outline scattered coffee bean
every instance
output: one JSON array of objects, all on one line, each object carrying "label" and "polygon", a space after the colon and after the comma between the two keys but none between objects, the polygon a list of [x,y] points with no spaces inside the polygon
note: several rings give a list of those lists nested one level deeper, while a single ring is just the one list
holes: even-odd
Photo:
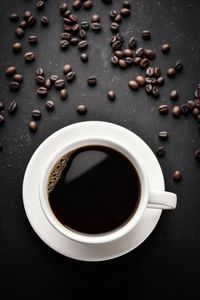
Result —
[{"label": "scattered coffee bean", "polygon": [[95,76],[90,76],[87,80],[88,85],[91,86],[96,86],[97,82],[97,80]]},{"label": "scattered coffee bean", "polygon": [[137,45],[137,39],[135,37],[131,37],[128,42],[129,47],[130,49],[134,49]]},{"label": "scattered coffee bean", "polygon": [[114,32],[118,32],[119,30],[119,24],[114,22],[112,24],[111,22],[110,29]]},{"label": "scattered coffee bean", "polygon": [[199,160],[200,162],[200,149],[199,149],[195,151],[195,155],[198,161]]},{"label": "scattered coffee bean", "polygon": [[87,110],[87,107],[83,104],[81,104],[77,106],[76,110],[78,114],[82,115],[86,114]]},{"label": "scattered coffee bean", "polygon": [[67,89],[61,89],[60,94],[61,99],[64,100],[68,98],[68,93]]},{"label": "scattered coffee bean", "polygon": [[178,60],[175,64],[175,68],[176,72],[181,72],[183,68],[183,65],[181,60]]},{"label": "scattered coffee bean", "polygon": [[22,28],[18,27],[17,29],[16,27],[15,33],[18,38],[22,38],[24,35],[24,30]]},{"label": "scattered coffee bean", "polygon": [[123,7],[126,8],[130,9],[131,8],[131,4],[128,0],[124,0],[122,4]]},{"label": "scattered coffee bean", "polygon": [[4,123],[5,119],[3,115],[0,114],[0,125]]},{"label": "scattered coffee bean", "polygon": [[112,44],[112,48],[114,52],[115,51],[118,50],[122,48],[122,42],[118,40],[117,40]]},{"label": "scattered coffee bean", "polygon": [[20,89],[20,85],[19,82],[13,81],[11,81],[10,84],[10,90],[14,91],[18,91]]},{"label": "scattered coffee bean", "polygon": [[40,119],[41,118],[41,114],[40,110],[36,109],[35,108],[32,112],[32,117],[35,119]]},{"label": "scattered coffee bean", "polygon": [[198,117],[200,113],[200,109],[196,108],[195,107],[192,111],[192,114],[194,118],[198,118]]},{"label": "scattered coffee bean", "polygon": [[74,23],[78,23],[78,19],[75,15],[70,12],[68,18]]},{"label": "scattered coffee bean", "polygon": [[84,40],[86,38],[86,34],[87,35],[85,30],[83,29],[82,28],[79,32],[79,37]]},{"label": "scattered coffee bean", "polygon": [[62,3],[59,8],[60,14],[62,15],[67,11],[68,7],[69,6],[65,3]]},{"label": "scattered coffee bean", "polygon": [[46,16],[42,16],[40,20],[41,20],[41,24],[44,26],[48,26],[49,25],[49,21],[47,17]]},{"label": "scattered coffee bean", "polygon": [[79,0],[75,0],[77,1],[74,1],[72,5],[73,9],[77,11],[78,10],[81,8],[81,1]]},{"label": "scattered coffee bean", "polygon": [[110,90],[107,95],[108,99],[112,101],[115,100],[116,96],[114,91]]},{"label": "scattered coffee bean", "polygon": [[120,68],[122,69],[126,69],[127,67],[126,61],[123,59],[119,59],[118,63]]},{"label": "scattered coffee bean", "polygon": [[160,139],[163,139],[164,140],[168,138],[168,132],[166,131],[160,131],[158,135]]},{"label": "scattered coffee bean", "polygon": [[177,182],[181,180],[182,178],[182,174],[179,170],[175,170],[173,173],[173,180]]},{"label": "scattered coffee bean", "polygon": [[17,53],[21,52],[22,48],[22,44],[20,43],[14,43],[13,46],[13,50],[16,54]]},{"label": "scattered coffee bean", "polygon": [[24,55],[25,60],[28,62],[33,62],[35,60],[35,56],[34,52],[26,52]]},{"label": "scattered coffee bean", "polygon": [[31,35],[29,38],[29,42],[32,46],[33,45],[37,44],[38,40],[38,39],[36,35]]},{"label": "scattered coffee bean", "polygon": [[94,14],[93,16],[92,14],[91,21],[92,23],[95,22],[99,23],[100,21],[100,16],[98,14]]},{"label": "scattered coffee bean", "polygon": [[20,74],[15,74],[12,79],[14,80],[12,81],[15,81],[19,83],[22,83],[23,81],[23,76]]},{"label": "scattered coffee bean", "polygon": [[36,22],[36,18],[32,15],[28,18],[27,23],[29,27],[31,27],[35,26]]},{"label": "scattered coffee bean", "polygon": [[139,85],[137,81],[133,80],[132,80],[128,82],[128,85],[130,89],[134,90],[138,90],[139,89]]},{"label": "scattered coffee bean", "polygon": [[72,37],[74,38],[71,38],[70,43],[71,46],[75,46],[78,45],[79,41],[80,40],[76,37]]},{"label": "scattered coffee bean", "polygon": [[86,10],[90,10],[93,6],[93,1],[89,0],[83,2],[83,6]]},{"label": "scattered coffee bean", "polygon": [[157,85],[162,86],[164,83],[164,78],[161,76],[157,78]]},{"label": "scattered coffee bean", "polygon": [[198,89],[200,88],[196,89],[194,94],[195,98],[199,98],[200,100],[200,89]]},{"label": "scattered coffee bean", "polygon": [[60,48],[63,50],[65,50],[69,47],[70,43],[66,40],[61,40],[60,43]]},{"label": "scattered coffee bean", "polygon": [[141,60],[140,62],[140,66],[143,70],[144,69],[149,66],[149,60],[146,58],[145,58]]},{"label": "scattered coffee bean", "polygon": [[155,75],[154,68],[152,67],[148,67],[146,70],[146,75],[149,77],[153,77]]},{"label": "scattered coffee bean", "polygon": [[24,16],[24,20],[27,21],[32,14],[30,11],[25,11]]},{"label": "scattered coffee bean", "polygon": [[89,28],[89,22],[85,21],[81,22],[81,28],[85,30],[88,30]]},{"label": "scattered coffee bean", "polygon": [[158,108],[159,113],[162,114],[167,114],[169,109],[168,106],[169,105],[164,104],[162,106],[161,104]]},{"label": "scattered coffee bean", "polygon": [[144,51],[144,55],[149,59],[154,59],[156,55],[154,51],[151,49],[145,49]]},{"label": "scattered coffee bean", "polygon": [[28,124],[28,128],[31,129],[29,130],[33,132],[37,131],[38,127],[37,123],[34,121],[29,121]]},{"label": "scattered coffee bean", "polygon": [[157,86],[153,86],[152,89],[152,94],[154,97],[158,97],[160,93],[159,94],[159,90]]},{"label": "scattered coffee bean", "polygon": [[45,102],[45,106],[47,110],[51,111],[54,109],[54,105],[55,106],[53,101],[52,100],[48,100]]},{"label": "scattered coffee bean", "polygon": [[48,90],[52,87],[52,83],[50,79],[51,78],[48,78],[45,80],[44,87],[48,88],[46,89]]},{"label": "scattered coffee bean", "polygon": [[23,29],[26,29],[27,27],[27,22],[23,20],[23,21],[20,22],[19,27]]},{"label": "scattered coffee bean", "polygon": [[173,100],[177,100],[179,96],[178,92],[176,90],[172,90],[170,93],[170,98]]},{"label": "scattered coffee bean", "polygon": [[141,34],[142,38],[146,40],[149,40],[151,37],[151,32],[148,30],[143,30]]},{"label": "scattered coffee bean", "polygon": [[146,83],[145,89],[148,94],[152,94],[152,91],[153,87],[151,83],[147,84]]},{"label": "scattered coffee bean", "polygon": [[179,118],[181,115],[181,110],[180,106],[174,106],[172,109],[172,114],[175,118]]},{"label": "scattered coffee bean", "polygon": [[120,11],[121,16],[125,18],[130,16],[130,9],[126,8],[122,8]]},{"label": "scattered coffee bean", "polygon": [[87,53],[81,53],[80,57],[82,62],[87,62],[88,61],[88,57]]},{"label": "scattered coffee bean", "polygon": [[12,22],[16,22],[20,19],[19,18],[18,14],[14,13],[12,13],[9,17],[10,21]]},{"label": "scattered coffee bean", "polygon": [[36,74],[36,75],[43,76],[44,76],[44,71],[40,66],[38,69],[37,67]]},{"label": "scattered coffee bean", "polygon": [[184,116],[187,116],[188,115],[190,110],[187,104],[183,104],[182,106],[181,104],[181,111]]},{"label": "scattered coffee bean", "polygon": [[66,78],[68,82],[72,82],[75,78],[76,76],[75,72],[71,71],[67,73]]},{"label": "scattered coffee bean", "polygon": [[59,79],[58,75],[52,75],[51,74],[50,79],[53,83],[57,81]]},{"label": "scattered coffee bean", "polygon": [[126,56],[125,61],[127,65],[128,66],[133,65],[134,61],[135,60],[131,57],[127,57]]},{"label": "scattered coffee bean", "polygon": [[135,53],[136,57],[139,57],[143,58],[144,54],[144,49],[142,48],[138,48]]},{"label": "scattered coffee bean", "polygon": [[5,74],[9,77],[13,76],[16,72],[17,71],[15,66],[11,66],[9,67],[5,70]]},{"label": "scattered coffee bean", "polygon": [[146,77],[145,79],[145,83],[154,85],[158,82],[157,81],[155,78],[151,77]]},{"label": "scattered coffee bean", "polygon": [[142,59],[141,57],[135,57],[134,59],[134,63],[135,65],[139,65]]},{"label": "scattered coffee bean", "polygon": [[71,32],[72,31],[72,27],[73,26],[69,25],[64,24],[63,27],[64,31]]},{"label": "scattered coffee bean", "polygon": [[159,67],[155,67],[154,69],[155,77],[158,78],[161,76],[161,69]]},{"label": "scattered coffee bean", "polygon": [[172,78],[176,76],[176,72],[175,68],[169,68],[167,72],[168,77]]},{"label": "scattered coffee bean", "polygon": [[8,110],[10,114],[14,114],[16,112],[17,108],[17,103],[14,101],[12,101],[9,105]]},{"label": "scattered coffee bean", "polygon": [[119,61],[117,57],[117,56],[112,56],[111,59],[112,64],[116,66],[116,64],[117,66]]},{"label": "scattered coffee bean", "polygon": [[188,108],[191,110],[195,109],[194,108],[194,101],[192,100],[188,100],[190,101],[187,101]]},{"label": "scattered coffee bean", "polygon": [[47,91],[48,92],[46,87],[39,87],[37,90],[37,94],[42,97],[45,97],[47,95]]},{"label": "scattered coffee bean", "polygon": [[[118,53],[121,52],[122,52],[122,55],[123,55],[122,58],[123,56],[128,57],[133,57],[133,51],[130,49],[124,49],[123,52],[122,51],[118,51]],[[115,55],[117,56],[116,52]],[[119,59],[119,56],[118,57]]]},{"label": "scattered coffee bean", "polygon": [[141,75],[140,75],[136,76],[135,82],[136,81],[140,86],[144,86],[145,82],[145,78]]},{"label": "scattered coffee bean", "polygon": [[69,64],[65,64],[63,67],[63,72],[65,75],[70,72],[72,71],[72,66]]},{"label": "scattered coffee bean", "polygon": [[164,157],[166,153],[165,147],[163,146],[159,146],[156,152],[156,155],[159,157]]},{"label": "scattered coffee bean", "polygon": [[75,24],[73,25],[71,30],[73,34],[78,34],[80,29],[80,28],[79,24]]},{"label": "scattered coffee bean", "polygon": [[55,87],[58,89],[62,89],[65,85],[65,83],[63,79],[59,79],[55,81]]},{"label": "scattered coffee bean", "polygon": [[37,9],[40,10],[44,8],[45,2],[46,1],[37,1],[36,4]]},{"label": "scattered coffee bean", "polygon": [[163,44],[161,47],[162,54],[163,52],[165,54],[170,52],[171,48],[170,44]]},{"label": "scattered coffee bean", "polygon": [[45,81],[45,78],[44,77],[40,75],[36,75],[35,79],[38,85],[44,85]]},{"label": "scattered coffee bean", "polygon": [[79,50],[85,50],[88,46],[88,44],[86,40],[82,40],[84,41],[80,41],[78,44]]},{"label": "scattered coffee bean", "polygon": [[69,42],[71,38],[71,34],[67,32],[64,32],[60,34],[60,38],[63,40],[68,40]]},{"label": "scattered coffee bean", "polygon": [[91,29],[96,32],[97,32],[101,31],[102,27],[100,23],[96,22],[93,22],[91,25]]},{"label": "scattered coffee bean", "polygon": [[120,24],[122,21],[122,16],[119,14],[118,13],[114,19],[114,22]]},{"label": "scattered coffee bean", "polygon": [[116,10],[111,10],[113,11],[110,11],[109,15],[111,19],[111,20],[115,20],[114,19],[117,15],[118,14]]},{"label": "scattered coffee bean", "polygon": [[1,101],[0,104],[0,112],[4,111],[4,105]]}]

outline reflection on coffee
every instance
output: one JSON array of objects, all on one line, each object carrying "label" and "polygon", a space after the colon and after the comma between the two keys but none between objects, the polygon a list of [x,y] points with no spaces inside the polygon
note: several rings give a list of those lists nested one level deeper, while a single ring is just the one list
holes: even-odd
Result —
[{"label": "reflection on coffee", "polygon": [[137,207],[139,201],[141,188],[138,175],[132,163],[121,153],[109,147],[93,145],[79,148],[61,157],[54,166],[50,174],[48,184],[48,192],[49,202],[52,210],[57,219],[66,227],[79,232],[90,234],[96,234],[108,232],[113,230],[125,223],[133,214]]}]

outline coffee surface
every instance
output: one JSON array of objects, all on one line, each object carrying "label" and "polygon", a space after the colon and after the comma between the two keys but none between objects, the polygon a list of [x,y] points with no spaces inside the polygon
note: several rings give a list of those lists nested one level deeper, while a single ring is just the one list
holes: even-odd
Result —
[{"label": "coffee surface", "polygon": [[57,219],[65,226],[73,230],[84,233],[95,234],[103,233],[114,230],[128,220],[132,215],[137,207],[140,196],[140,183],[138,175],[132,163],[121,153],[109,147],[94,145],[79,148],[65,155],[57,161],[49,177],[48,190],[49,202],[52,210]]}]

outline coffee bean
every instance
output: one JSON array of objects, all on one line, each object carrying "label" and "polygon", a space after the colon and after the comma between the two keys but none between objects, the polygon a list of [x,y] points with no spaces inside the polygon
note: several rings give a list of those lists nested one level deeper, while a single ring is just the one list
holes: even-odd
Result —
[{"label": "coffee bean", "polygon": [[99,23],[100,21],[100,16],[98,14],[94,14],[93,16],[92,14],[91,21],[92,23],[95,22]]},{"label": "coffee bean", "polygon": [[200,90],[198,89],[196,89],[194,94],[195,98],[199,98],[200,100]]},{"label": "coffee bean", "polygon": [[163,52],[165,54],[170,52],[171,48],[170,44],[163,44],[161,47],[162,54]]},{"label": "coffee bean", "polygon": [[36,23],[36,18],[32,15],[28,18],[27,23],[29,27],[33,27]]},{"label": "coffee bean", "polygon": [[50,79],[53,83],[57,81],[59,79],[58,75],[52,75],[51,74]]},{"label": "coffee bean", "polygon": [[68,41],[66,40],[61,40],[60,43],[60,47],[62,50],[66,50],[69,46],[70,45]]},{"label": "coffee bean", "polygon": [[18,14],[14,13],[12,13],[9,17],[10,21],[12,22],[16,22],[20,19],[19,18]]},{"label": "coffee bean", "polygon": [[67,11],[68,7],[69,6],[65,3],[62,3],[59,8],[60,14],[62,15]]},{"label": "coffee bean", "polygon": [[112,20],[114,20],[114,19],[118,14],[116,10],[111,10],[113,11],[110,11],[109,15]]},{"label": "coffee bean", "polygon": [[40,96],[45,97],[47,95],[47,91],[48,92],[46,87],[39,87],[37,90],[37,94]]},{"label": "coffee bean", "polygon": [[65,83],[63,79],[59,79],[55,81],[55,87],[58,89],[62,89],[65,85]]},{"label": "coffee bean", "polygon": [[16,112],[17,108],[17,103],[14,101],[12,101],[9,105],[8,110],[10,114],[14,114]]},{"label": "coffee bean", "polygon": [[153,88],[152,84],[146,84],[145,89],[148,94],[152,94],[152,90]]},{"label": "coffee bean", "polygon": [[180,106],[174,106],[172,109],[172,114],[175,118],[179,118],[181,115],[181,110]]},{"label": "coffee bean", "polygon": [[12,47],[13,47],[13,51],[16,53],[17,53],[21,52],[22,48],[22,44],[20,43],[14,43]]},{"label": "coffee bean", "polygon": [[187,116],[188,115],[190,110],[187,104],[183,104],[182,106],[181,104],[181,111],[184,116]]},{"label": "coffee bean", "polygon": [[93,1],[89,0],[88,0],[84,2],[83,1],[83,6],[86,10],[90,10],[93,6]]},{"label": "coffee bean", "polygon": [[159,157],[164,157],[166,153],[165,147],[163,146],[159,146],[156,152],[156,155]]},{"label": "coffee bean", "polygon": [[33,132],[37,131],[38,127],[37,123],[34,121],[29,121],[28,124],[28,128],[31,129],[29,130]]},{"label": "coffee bean", "polygon": [[28,19],[32,14],[30,11],[25,11],[24,14],[24,20],[27,21]]},{"label": "coffee bean", "polygon": [[74,23],[78,23],[78,19],[75,15],[70,12],[69,16],[68,16],[70,20]]},{"label": "coffee bean", "polygon": [[173,180],[177,182],[181,180],[182,178],[182,174],[179,170],[175,170],[173,173]]},{"label": "coffee bean", "polygon": [[141,34],[142,38],[146,40],[149,40],[151,37],[151,32],[148,30],[143,30]]},{"label": "coffee bean", "polygon": [[24,55],[25,60],[28,62],[33,62],[35,60],[35,56],[34,52],[26,52]]},{"label": "coffee bean", "polygon": [[160,77],[157,78],[157,85],[162,86],[164,83],[164,78],[160,76]]},{"label": "coffee bean", "polygon": [[165,140],[168,138],[168,132],[166,131],[160,131],[158,135],[160,139]]},{"label": "coffee bean", "polygon": [[123,7],[126,8],[130,9],[131,7],[131,3],[128,1],[124,0],[122,4]]},{"label": "coffee bean", "polygon": [[83,40],[84,41],[80,41],[78,44],[79,50],[85,50],[88,46],[88,45],[87,41]]},{"label": "coffee bean", "polygon": [[61,99],[64,100],[68,98],[68,93],[67,89],[61,89],[60,94]]},{"label": "coffee bean", "polygon": [[135,37],[131,37],[128,42],[129,47],[130,49],[134,49],[137,45],[137,39]]},{"label": "coffee bean", "polygon": [[161,76],[161,69],[159,67],[155,67],[154,69],[155,77],[158,78]]},{"label": "coffee bean", "polygon": [[18,91],[20,89],[20,85],[19,82],[13,81],[11,81],[10,84],[10,90],[14,91]]},{"label": "coffee bean", "polygon": [[24,82],[23,81],[23,76],[20,74],[15,74],[12,79],[14,79],[12,80],[20,83]]},{"label": "coffee bean", "polygon": [[134,63],[135,65],[139,65],[142,59],[141,57],[135,57],[134,59]]},{"label": "coffee bean", "polygon": [[36,74],[36,75],[43,76],[44,76],[44,71],[40,66],[38,69],[37,67]]},{"label": "coffee bean", "polygon": [[198,149],[195,151],[195,155],[198,161],[199,160],[200,162],[200,149]]},{"label": "coffee bean", "polygon": [[162,106],[161,104],[158,108],[159,113],[162,114],[167,114],[169,109],[168,110],[168,105],[164,104]]},{"label": "coffee bean", "polygon": [[136,76],[135,82],[136,81],[140,86],[144,86],[145,82],[145,78],[143,76],[140,75]]},{"label": "coffee bean", "polygon": [[78,114],[82,115],[86,114],[87,110],[87,107],[83,104],[81,104],[77,106],[76,110]]},{"label": "coffee bean", "polygon": [[13,76],[16,72],[17,71],[15,66],[11,66],[9,67],[5,70],[5,74],[9,77]]},{"label": "coffee bean", "polygon": [[141,68],[144,69],[149,66],[149,60],[146,58],[145,58],[141,60],[140,65]]},{"label": "coffee bean", "polygon": [[74,1],[72,5],[73,9],[77,11],[78,10],[81,8],[81,1],[79,0],[75,0],[77,1]]},{"label": "coffee bean", "polygon": [[119,24],[114,22],[112,24],[111,22],[110,29],[114,32],[118,32],[119,30]]},{"label": "coffee bean", "polygon": [[153,86],[152,89],[152,94],[154,97],[158,97],[159,95],[159,90],[157,86]]},{"label": "coffee bean", "polygon": [[97,32],[101,31],[102,27],[100,23],[96,22],[93,22],[91,25],[91,29],[96,32]]},{"label": "coffee bean", "polygon": [[48,100],[45,102],[45,106],[47,110],[52,111],[54,109],[55,105],[53,101],[52,100]]},{"label": "coffee bean", "polygon": [[[123,56],[128,57],[133,57],[133,51],[130,49],[124,49],[122,53],[123,53]],[[120,52],[121,52],[121,51],[120,50]]]},{"label": "coffee bean", "polygon": [[5,121],[5,120],[4,116],[0,114],[0,125],[4,123]]},{"label": "coffee bean", "polygon": [[128,82],[128,85],[130,89],[134,90],[138,90],[139,89],[139,85],[137,81],[133,80],[132,80]]},{"label": "coffee bean", "polygon": [[35,108],[32,112],[32,117],[35,119],[40,119],[41,118],[41,114],[40,110],[36,109]]},{"label": "coffee bean", "polygon": [[192,113],[193,117],[197,119],[200,114],[200,109],[196,108],[195,107],[192,111]]},{"label": "coffee bean", "polygon": [[175,68],[176,72],[181,72],[183,68],[183,65],[181,60],[178,60],[175,64]]},{"label": "coffee bean", "polygon": [[15,33],[18,38],[22,38],[24,35],[24,30],[22,28],[18,27],[17,29],[16,27]]},{"label": "coffee bean", "polygon": [[71,10],[67,9],[63,14],[63,18],[67,18],[72,14]]},{"label": "coffee bean", "polygon": [[67,73],[66,78],[68,82],[72,82],[75,78],[76,75],[75,72],[71,71]]},{"label": "coffee bean", "polygon": [[72,66],[69,64],[65,64],[63,67],[63,72],[65,75],[70,72],[72,71]]},{"label": "coffee bean", "polygon": [[108,99],[112,101],[115,100],[116,96],[114,91],[112,90],[110,90],[107,95]]},{"label": "coffee bean", "polygon": [[70,41],[71,37],[71,34],[67,32],[64,32],[60,34],[61,41],[62,40],[66,40]]},{"label": "coffee bean", "polygon": [[36,35],[31,35],[29,38],[29,43],[33,45],[36,44],[37,44],[38,40]]},{"label": "coffee bean", "polygon": [[79,33],[80,28],[79,24],[75,24],[71,27],[73,28],[71,29],[73,34],[75,34],[75,35]]},{"label": "coffee bean", "polygon": [[96,86],[97,82],[97,80],[95,76],[90,76],[87,80],[88,85],[91,86]]},{"label": "coffee bean", "polygon": [[175,68],[169,68],[167,72],[168,77],[172,78],[175,77],[176,73],[176,72]]},{"label": "coffee bean", "polygon": [[40,20],[41,20],[41,24],[44,26],[48,26],[49,25],[49,21],[47,17],[46,16],[42,16]]},{"label": "coffee bean", "polygon": [[144,49],[142,48],[138,48],[135,53],[136,57],[139,57],[143,58],[144,54]]},{"label": "coffee bean", "polygon": [[170,98],[173,100],[177,100],[179,97],[179,95],[177,91],[176,90],[172,90],[170,93]]},{"label": "coffee bean", "polygon": [[198,108],[200,108],[200,99],[194,99],[194,106]]},{"label": "coffee bean", "polygon": [[88,57],[87,53],[81,53],[80,57],[82,62],[87,62],[88,61]]},{"label": "coffee bean", "polygon": [[130,9],[126,8],[122,8],[120,11],[121,16],[123,16],[125,18],[130,16]]},{"label": "coffee bean", "polygon": [[85,30],[88,30],[89,28],[89,22],[85,21],[81,22],[81,28]]},{"label": "coffee bean", "polygon": [[133,65],[134,61],[134,59],[130,57],[126,57],[125,60],[125,61],[127,65],[128,66],[129,66]]},{"label": "coffee bean", "polygon": [[4,105],[1,101],[0,104],[0,112],[4,111]]},{"label": "coffee bean", "polygon": [[146,75],[149,77],[153,77],[155,75],[154,68],[152,67],[148,67],[146,70]]},{"label": "coffee bean", "polygon": [[119,59],[118,63],[120,68],[122,69],[126,69],[127,67],[126,61],[123,59]]},{"label": "coffee bean", "polygon": [[72,28],[72,27],[73,26],[64,24],[63,27],[64,31],[71,32]]},{"label": "coffee bean", "polygon": [[116,64],[117,66],[119,61],[117,57],[117,56],[112,56],[111,59],[112,64],[116,66]]},{"label": "coffee bean", "polygon": [[194,108],[194,101],[192,100],[188,100],[190,101],[187,101],[188,108],[191,110],[195,109]]},{"label": "coffee bean", "polygon": [[44,8],[45,2],[46,1],[37,1],[36,4],[37,9],[40,10]]},{"label": "coffee bean", "polygon": [[38,85],[43,85],[45,82],[45,78],[44,77],[40,75],[36,75],[35,79]]},{"label": "coffee bean", "polygon": [[27,27],[27,22],[23,20],[23,21],[20,22],[19,27],[23,29],[26,29]]},{"label": "coffee bean", "polygon": [[197,120],[200,124],[200,112],[199,115],[197,116]]},{"label": "coffee bean", "polygon": [[81,39],[85,39],[87,35],[85,30],[83,29],[82,28],[79,32],[79,36]]},{"label": "coffee bean", "polygon": [[79,41],[80,40],[76,37],[72,37],[74,38],[71,38],[70,43],[71,46],[75,46],[78,45]]},{"label": "coffee bean", "polygon": [[154,57],[156,56],[154,51],[150,49],[146,49],[144,50],[144,54],[147,58],[152,59],[156,58]]},{"label": "coffee bean", "polygon": [[114,52],[115,51],[118,50],[122,48],[122,44],[121,41],[117,40],[112,44],[112,48]]},{"label": "coffee bean", "polygon": [[118,13],[114,19],[114,22],[120,24],[122,21],[122,16],[119,14]]},{"label": "coffee bean", "polygon": [[49,90],[52,86],[52,82],[51,82],[50,78],[48,78],[45,80],[44,87],[45,87]]}]

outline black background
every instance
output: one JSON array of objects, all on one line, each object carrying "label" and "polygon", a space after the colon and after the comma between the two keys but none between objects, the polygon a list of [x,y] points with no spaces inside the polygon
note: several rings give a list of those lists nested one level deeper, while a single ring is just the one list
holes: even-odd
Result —
[{"label": "black background", "polygon": [[[161,66],[163,73],[179,59],[183,59],[184,71],[172,80],[166,79],[166,84],[162,89],[160,98],[156,100],[146,95],[145,91],[131,92],[127,86],[127,82],[143,71],[136,67],[126,70],[114,69],[110,64],[111,51],[109,44],[110,36],[108,12],[112,8],[118,9],[121,5],[121,1],[113,1],[113,5],[106,5],[97,0],[92,10],[88,12],[83,9],[77,13],[81,20],[89,20],[92,13],[99,13],[104,28],[101,34],[88,33],[89,49],[89,64],[80,63],[78,48],[71,48],[63,53],[59,48],[59,35],[62,31],[62,20],[57,9],[61,1],[47,1],[44,11],[37,13],[34,1],[17,0],[13,1],[1,0],[0,7],[0,58],[1,62],[0,81],[0,100],[4,102],[6,123],[0,128],[0,141],[4,147],[0,157],[0,273],[1,295],[5,295],[3,299],[34,299],[42,295],[46,299],[109,299],[115,295],[115,299],[171,299],[175,297],[194,298],[200,297],[199,285],[200,255],[199,229],[200,225],[200,186],[199,182],[200,165],[195,158],[195,150],[200,147],[199,134],[196,123],[191,116],[177,120],[170,115],[162,116],[157,113],[157,107],[162,103],[174,104],[169,98],[170,89],[176,88],[180,94],[179,105],[191,98],[200,79],[200,34],[199,1],[167,0],[153,1],[137,0],[133,1],[131,17],[122,21],[121,30],[127,38],[134,34],[138,39],[139,45],[152,48],[157,51],[157,59],[151,64]],[[166,189],[178,193],[178,205],[176,210],[163,213],[157,227],[148,239],[135,250],[124,256],[107,262],[93,263],[81,262],[70,259],[55,252],[43,243],[34,232],[29,224],[24,211],[21,192],[24,171],[32,154],[43,140],[58,129],[69,124],[86,120],[103,120],[119,124],[133,131],[146,141],[153,151],[164,142],[158,140],[157,133],[161,130],[168,130],[170,138],[166,144],[167,156],[160,160],[166,183]],[[37,67],[43,67],[47,76],[55,73],[62,77],[62,65],[70,62],[78,77],[69,87],[69,99],[61,102],[58,92],[52,89],[47,97],[55,101],[55,111],[50,113],[45,110],[44,101],[36,95],[34,76]],[[11,44],[17,40],[14,33],[16,25],[11,23],[8,17],[10,13],[17,12],[22,17],[25,10],[31,10],[38,18],[37,26],[27,30],[22,40],[23,50],[21,54],[13,54]],[[5,67],[15,64],[24,77],[24,82],[20,91],[16,94],[9,91],[9,82],[4,73]],[[26,125],[34,108],[40,108],[43,114],[38,131],[32,135]],[[24,60],[23,53],[33,49],[37,55],[34,63],[27,65]],[[163,42],[171,42],[172,48],[170,55],[162,55],[158,49]],[[183,173],[183,179],[178,185],[173,182],[171,176],[174,169],[180,169]],[[9,116],[7,110],[10,100],[17,100],[18,110],[14,116]],[[88,113],[84,116],[78,116],[74,108],[81,103],[88,105]],[[142,41],[139,34],[144,28],[152,31],[152,41]],[[87,87],[86,80],[89,75],[97,75],[98,86],[94,88]],[[38,46],[29,46],[27,37],[35,32],[38,36]],[[112,103],[108,101],[106,94],[109,89],[114,89],[117,95],[116,101]],[[50,23],[48,28],[44,28],[40,25],[39,16],[44,15],[48,16]]]}]

